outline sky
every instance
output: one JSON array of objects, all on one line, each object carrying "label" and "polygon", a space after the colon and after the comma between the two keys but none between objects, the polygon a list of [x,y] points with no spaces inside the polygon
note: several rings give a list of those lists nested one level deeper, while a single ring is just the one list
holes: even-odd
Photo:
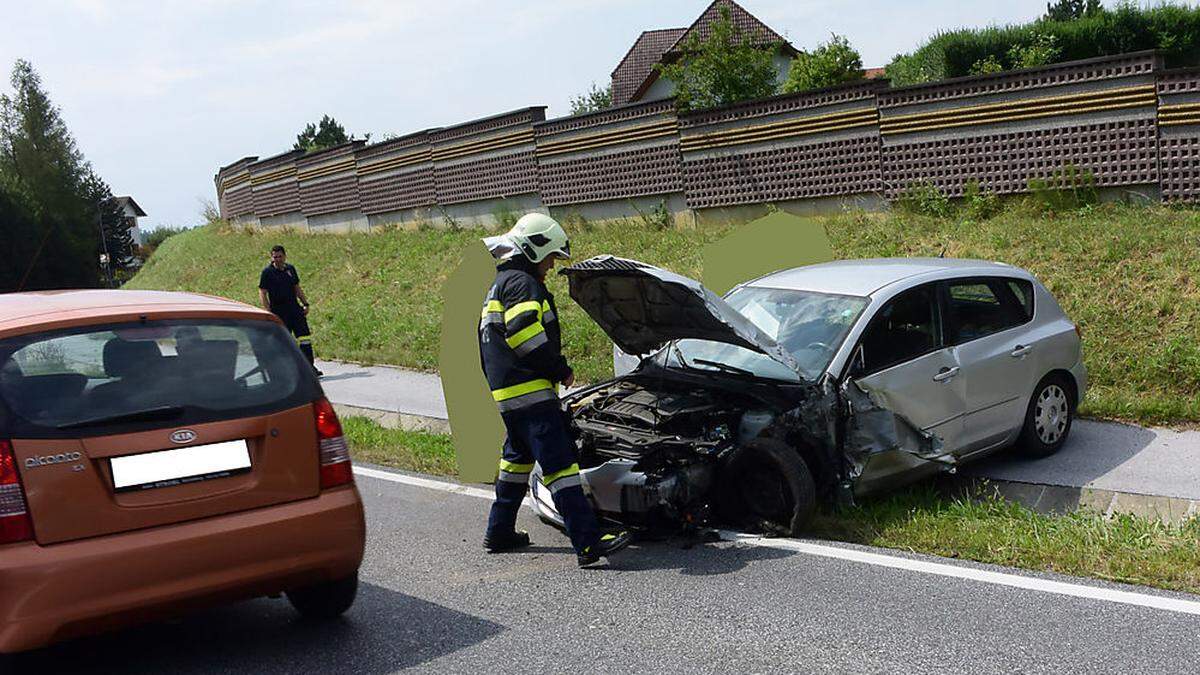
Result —
[{"label": "sky", "polygon": [[[547,105],[547,118],[568,114],[570,97],[607,82],[612,71],[642,30],[687,26],[705,9],[709,0],[439,0],[435,2],[396,0],[259,2],[252,0],[0,0],[0,67],[7,72],[17,58],[31,61],[84,154],[118,195],[131,194],[148,214],[142,227],[197,225],[202,199],[215,200],[215,170],[248,155],[264,157],[288,150],[304,125],[329,113],[354,134],[372,133],[374,139],[460,122],[526,106]],[[884,66],[897,53],[909,51],[940,29],[1028,21],[1045,12],[1045,0],[974,1],[970,0],[741,0],[742,5],[801,49],[810,49],[833,33],[845,35],[862,54],[865,67]],[[0,93],[10,91],[6,77],[0,79]]]}]

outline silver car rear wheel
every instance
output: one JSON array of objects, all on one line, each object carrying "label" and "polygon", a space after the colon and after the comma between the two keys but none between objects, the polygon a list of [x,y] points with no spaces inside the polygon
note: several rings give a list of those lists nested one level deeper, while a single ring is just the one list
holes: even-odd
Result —
[{"label": "silver car rear wheel", "polygon": [[1060,439],[1067,428],[1070,412],[1067,396],[1061,387],[1056,384],[1050,384],[1041,390],[1035,403],[1035,426],[1039,439],[1047,445],[1052,445]]},{"label": "silver car rear wheel", "polygon": [[1028,457],[1045,457],[1057,452],[1066,441],[1070,432],[1075,411],[1074,390],[1067,377],[1059,373],[1054,373],[1046,376],[1038,383],[1028,404],[1023,426],[1015,446],[1017,452]]}]

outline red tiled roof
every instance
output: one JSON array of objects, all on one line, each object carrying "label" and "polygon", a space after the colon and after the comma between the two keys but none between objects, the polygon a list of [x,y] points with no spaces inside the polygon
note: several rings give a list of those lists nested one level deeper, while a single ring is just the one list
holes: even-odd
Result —
[{"label": "red tiled roof", "polygon": [[886,69],[882,66],[877,68],[868,68],[864,70],[863,79],[878,79],[886,77]]},{"label": "red tiled roof", "polygon": [[790,49],[791,47],[784,38],[755,17],[733,0],[714,0],[708,7],[676,41],[666,52],[671,53],[678,53],[683,44],[695,33],[701,41],[710,36],[712,23],[720,17],[722,7],[728,7],[731,22],[736,30],[749,37],[754,45],[765,45],[773,43],[782,43]]},{"label": "red tiled roof", "polygon": [[658,74],[653,69],[654,64],[680,56],[682,47],[693,33],[702,40],[710,36],[712,23],[720,17],[722,7],[728,7],[731,22],[738,31],[750,37],[752,43],[756,45],[781,44],[786,52],[793,56],[798,53],[784,38],[748,12],[733,0],[714,0],[688,28],[666,29],[643,32],[613,73],[613,106],[638,100],[657,78]]},{"label": "red tiled roof", "polygon": [[646,31],[641,34],[612,73],[612,105],[619,105],[629,102],[633,94],[652,72],[652,66],[660,61],[662,57],[688,29],[684,28],[672,28]]}]

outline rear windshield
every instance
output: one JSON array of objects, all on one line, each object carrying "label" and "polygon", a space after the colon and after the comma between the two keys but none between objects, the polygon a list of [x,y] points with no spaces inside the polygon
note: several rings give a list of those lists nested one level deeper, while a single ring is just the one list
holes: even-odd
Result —
[{"label": "rear windshield", "polygon": [[192,319],[97,326],[0,340],[0,424],[15,436],[86,436],[152,427],[220,420],[272,412],[313,400],[317,386],[286,330],[272,322]]}]

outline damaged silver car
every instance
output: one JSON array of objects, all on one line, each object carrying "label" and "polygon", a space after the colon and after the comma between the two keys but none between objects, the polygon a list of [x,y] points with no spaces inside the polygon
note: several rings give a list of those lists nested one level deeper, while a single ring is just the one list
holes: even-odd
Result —
[{"label": "damaged silver car", "polygon": [[[644,263],[603,255],[565,268],[571,296],[624,352],[642,356],[634,371],[571,393],[562,399],[576,437],[584,486],[599,514],[628,524],[644,527],[719,524],[785,535],[801,534],[819,502],[850,503],[856,497],[892,488],[1008,447],[1032,457],[1048,456],[1064,444],[1087,384],[1079,332],[1044,286],[1026,271],[1005,264],[955,259],[886,259],[843,261],[785,270],[740,285],[721,298],[696,281]],[[561,525],[562,520],[534,470],[533,505],[541,519]]]}]

